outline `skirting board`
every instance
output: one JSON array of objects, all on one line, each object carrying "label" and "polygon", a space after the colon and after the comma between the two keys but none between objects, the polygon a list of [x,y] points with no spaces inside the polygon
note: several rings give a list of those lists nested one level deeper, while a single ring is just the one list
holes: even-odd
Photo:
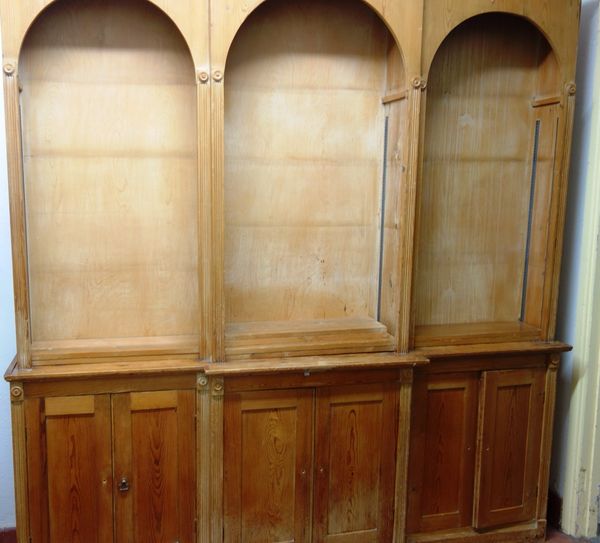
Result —
[{"label": "skirting board", "polygon": [[16,530],[15,528],[2,528],[0,531],[0,543],[17,543]]}]

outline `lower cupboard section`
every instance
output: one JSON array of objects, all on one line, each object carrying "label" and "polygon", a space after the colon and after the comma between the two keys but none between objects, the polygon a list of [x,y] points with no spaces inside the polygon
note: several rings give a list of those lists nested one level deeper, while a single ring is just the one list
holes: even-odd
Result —
[{"label": "lower cupboard section", "polygon": [[[156,381],[121,378],[113,387],[76,383],[12,384],[13,421],[22,422],[26,477],[21,478],[27,523],[19,543],[372,543],[464,542],[485,543],[540,541],[544,539],[549,459],[558,357],[552,354],[438,361],[422,368],[294,373],[230,377],[193,374]],[[141,387],[171,385],[181,387],[150,390]]]},{"label": "lower cupboard section", "polygon": [[30,543],[101,543],[114,541],[118,543],[167,542],[191,543],[195,541],[196,495],[195,472],[195,390],[169,390],[159,391],[31,398],[25,400],[27,443],[28,499]]},{"label": "lower cupboard section", "polygon": [[[462,541],[474,536],[486,541],[491,532],[516,542],[543,537],[551,431],[556,366],[548,370],[543,358],[519,361],[529,368],[440,373],[424,371],[416,374],[413,391],[412,422],[410,450],[407,522],[408,541],[436,541],[435,533],[440,536],[439,540]],[[519,535],[513,530],[511,526],[518,527]]]}]

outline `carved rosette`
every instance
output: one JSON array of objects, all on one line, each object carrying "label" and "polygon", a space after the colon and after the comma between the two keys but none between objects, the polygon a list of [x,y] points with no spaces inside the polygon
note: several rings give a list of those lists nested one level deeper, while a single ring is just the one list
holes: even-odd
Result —
[{"label": "carved rosette", "polygon": [[15,384],[12,384],[10,390],[10,394],[11,402],[22,402],[24,398],[24,390],[21,384]]},{"label": "carved rosette", "polygon": [[224,379],[222,378],[215,378],[212,383],[212,396],[215,397],[222,397],[224,394]]}]

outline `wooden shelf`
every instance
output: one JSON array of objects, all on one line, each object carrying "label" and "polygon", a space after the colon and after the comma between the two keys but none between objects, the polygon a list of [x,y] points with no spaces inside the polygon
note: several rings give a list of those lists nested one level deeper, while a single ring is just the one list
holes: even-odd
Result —
[{"label": "wooden shelf", "polygon": [[288,321],[275,321],[236,323],[226,326],[226,358],[260,358],[281,353],[285,353],[295,356],[312,353],[339,354],[349,352],[391,351],[395,349],[394,340],[383,324],[371,318],[341,318],[337,319]]},{"label": "wooden shelf", "polygon": [[35,365],[54,363],[58,360],[68,363],[71,359],[75,361],[89,358],[144,356],[181,355],[188,355],[197,354],[199,341],[198,336],[192,335],[184,335],[180,336],[144,337],[94,339],[45,341],[32,342],[32,359]]},{"label": "wooden shelf", "polygon": [[31,369],[17,368],[14,360],[7,370],[4,377],[7,381],[27,381],[50,380],[81,378],[111,377],[126,376],[163,375],[181,373],[186,373],[202,371],[206,364],[197,360],[173,358],[166,359],[162,358],[149,361],[144,361],[143,365],[138,362],[125,360],[97,363],[81,363],[48,365],[35,367]]},{"label": "wooden shelf", "polygon": [[532,341],[541,339],[541,331],[537,328],[516,320],[515,322],[495,322],[437,325],[417,326],[415,332],[415,348],[435,346],[443,346],[479,344],[520,341]]},{"label": "wooden shelf", "polygon": [[228,362],[220,364],[215,363],[206,365],[204,370],[207,375],[216,376],[233,376],[253,374],[271,374],[281,372],[314,372],[344,369],[352,370],[365,369],[376,369],[398,367],[412,367],[425,365],[429,362],[426,357],[418,353],[399,354],[385,353],[371,354],[346,355],[334,356],[318,356],[282,358]]},{"label": "wooden shelf", "polygon": [[412,352],[420,354],[430,359],[480,356],[498,356],[516,354],[545,354],[567,352],[571,350],[573,346],[557,341],[522,341],[518,342],[512,342],[466,345],[439,346],[421,347]]}]

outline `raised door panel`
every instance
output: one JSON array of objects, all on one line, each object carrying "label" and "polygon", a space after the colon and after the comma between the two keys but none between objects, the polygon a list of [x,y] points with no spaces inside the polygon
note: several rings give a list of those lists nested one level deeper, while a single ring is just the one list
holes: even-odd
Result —
[{"label": "raised door panel", "polygon": [[192,543],[195,538],[195,431],[194,408],[195,395],[193,390],[166,391],[130,393],[113,395],[114,456],[116,537],[116,543],[146,542],[151,543]]},{"label": "raised door panel", "polygon": [[541,434],[543,422],[545,368],[483,372],[478,437],[480,443],[477,461],[475,507],[475,528],[484,528],[533,520],[536,515],[537,482],[540,463]]},{"label": "raised door panel", "polygon": [[411,533],[432,531],[470,526],[472,521],[472,510],[477,410],[478,373],[468,373],[433,375],[423,374],[416,378],[414,386],[413,415],[409,467],[409,493],[407,531]]},{"label": "raised door panel", "polygon": [[111,432],[110,419],[110,401],[108,395],[89,396],[77,396],[27,399],[26,404],[28,491],[31,541],[37,543],[106,543],[113,541]]},{"label": "raised door panel", "polygon": [[325,388],[317,391],[315,460],[316,468],[314,502],[314,542],[354,543],[383,542],[392,541],[393,525],[396,438],[397,433],[398,387],[395,383]]},{"label": "raised door panel", "polygon": [[226,395],[224,410],[224,507],[225,516],[224,535],[225,542],[237,543],[268,542],[292,542],[301,543],[309,540],[310,504],[310,488],[312,476],[312,442],[313,392],[309,390],[284,390],[235,393]]}]

